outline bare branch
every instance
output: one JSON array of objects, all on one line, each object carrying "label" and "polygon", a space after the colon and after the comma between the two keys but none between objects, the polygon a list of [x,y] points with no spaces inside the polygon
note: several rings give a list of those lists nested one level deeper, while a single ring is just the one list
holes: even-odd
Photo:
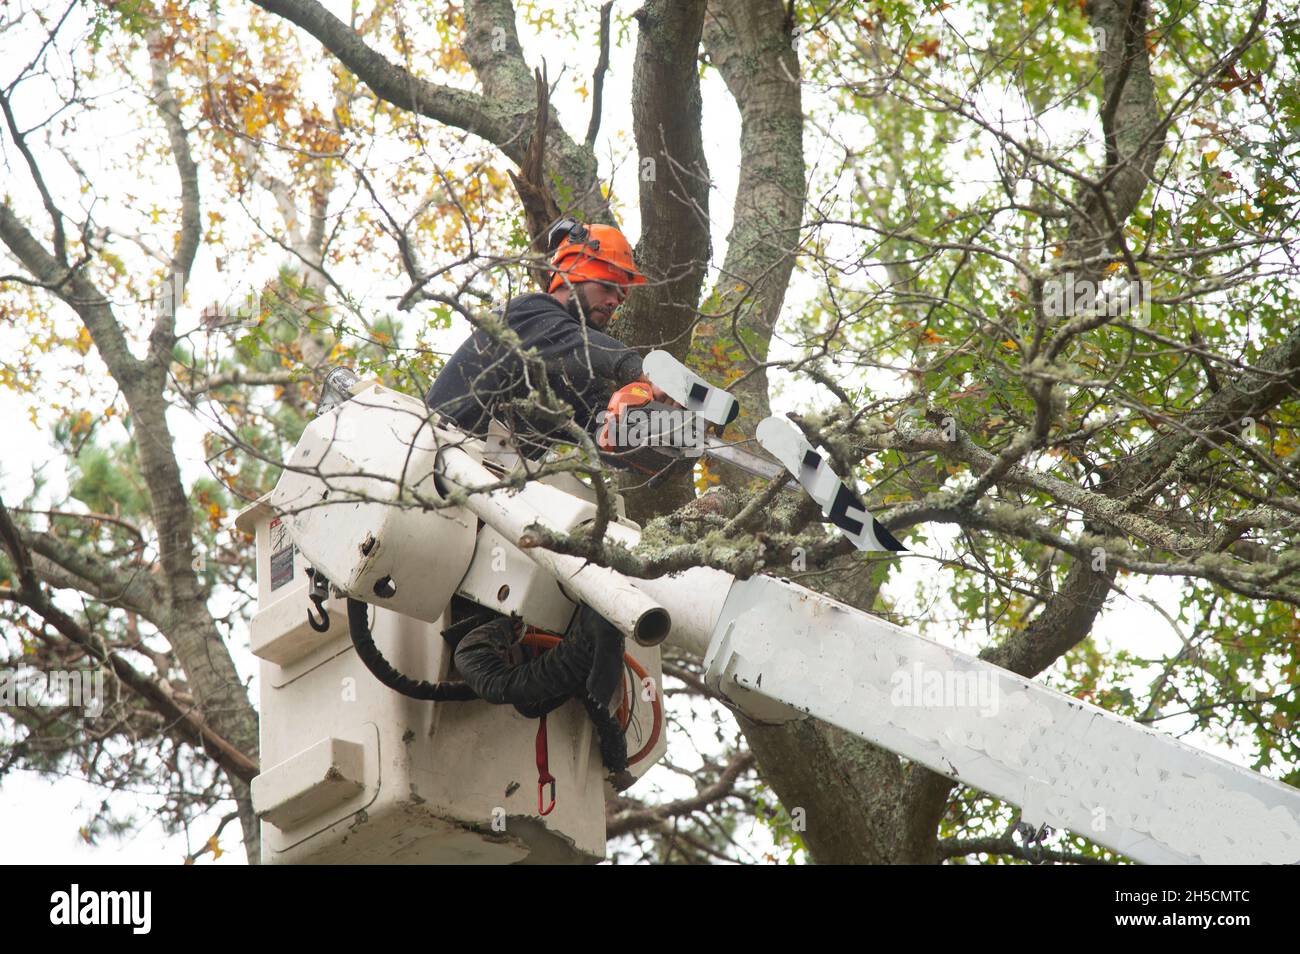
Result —
[{"label": "bare branch", "polygon": [[613,838],[643,828],[655,825],[670,818],[692,814],[732,795],[738,778],[754,764],[753,753],[746,751],[737,753],[730,758],[715,782],[702,788],[696,795],[648,808],[621,811],[606,821],[606,838]]},{"label": "bare branch", "polygon": [[598,60],[593,73],[592,111],[585,138],[585,144],[588,149],[593,149],[597,137],[601,121],[604,79],[609,62],[610,30],[612,9],[614,0],[608,0],[600,7],[599,50]]},{"label": "bare branch", "polygon": [[217,763],[242,781],[249,782],[259,773],[258,764],[212,729],[197,712],[177,705],[166,688],[138,671],[118,655],[104,650],[100,642],[71,617],[54,605],[43,592],[17,528],[4,505],[0,500],[0,540],[13,561],[19,584],[19,589],[8,591],[12,598],[35,611],[65,637],[83,648],[100,664],[108,665],[120,681],[135,692],[164,717],[191,734]]}]

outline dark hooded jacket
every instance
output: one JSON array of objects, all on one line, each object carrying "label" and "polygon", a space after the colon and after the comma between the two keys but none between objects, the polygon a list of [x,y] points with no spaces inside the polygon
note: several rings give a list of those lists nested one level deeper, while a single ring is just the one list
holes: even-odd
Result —
[{"label": "dark hooded jacket", "polygon": [[[508,325],[520,337],[523,349],[534,349],[545,366],[548,380],[557,397],[573,407],[575,421],[593,436],[598,414],[605,409],[613,391],[642,377],[642,358],[620,342],[577,319],[555,299],[546,294],[536,293],[516,297],[507,304],[505,315]],[[495,417],[511,432],[520,451],[529,459],[540,459],[553,441],[574,442],[564,434],[564,425],[523,408],[507,406],[512,401],[529,401],[532,390],[521,358],[476,327],[468,340],[452,355],[426,396],[426,405],[463,431],[481,437],[486,435],[489,421]]]}]

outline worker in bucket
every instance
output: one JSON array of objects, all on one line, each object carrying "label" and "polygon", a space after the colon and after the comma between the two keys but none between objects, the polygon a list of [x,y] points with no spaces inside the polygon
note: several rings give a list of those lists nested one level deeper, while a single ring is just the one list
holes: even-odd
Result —
[{"label": "worker in bucket", "polygon": [[[560,219],[548,232],[552,274],[547,292],[522,295],[509,300],[503,312],[507,324],[520,338],[519,350],[533,349],[542,362],[553,394],[573,408],[575,421],[591,435],[614,394],[639,381],[660,401],[668,398],[644,379],[641,356],[605,332],[631,285],[645,283],[626,238],[615,227]],[[471,614],[451,625],[443,635],[455,646],[454,661],[461,676],[478,697],[495,704],[509,704],[528,717],[541,717],[539,751],[545,751],[545,714],[575,697],[583,704],[596,727],[602,759],[615,785],[628,785],[626,743],[607,706],[622,682],[624,634],[584,604],[562,642],[543,654],[531,655],[521,643],[522,627],[518,621],[489,610]],[[553,442],[575,443],[566,422],[547,414],[526,411],[534,389],[520,354],[478,328],[448,361],[425,398],[426,405],[447,423],[472,436],[484,437],[493,418],[506,427],[517,450],[527,459],[539,460]]]},{"label": "worker in bucket", "polygon": [[[614,392],[630,383],[644,381],[641,356],[605,332],[629,287],[647,281],[636,266],[629,242],[615,226],[584,225],[562,218],[549,229],[552,274],[547,293],[522,294],[508,301],[503,312],[507,324],[520,338],[519,350],[534,349],[544,366],[552,392],[574,409],[574,421],[591,434]],[[508,430],[517,449],[526,459],[539,460],[554,442],[575,443],[564,424],[550,415],[517,410],[534,389],[520,355],[477,328],[452,356],[426,395],[426,404],[448,423],[473,436],[486,437],[489,420],[496,419]],[[663,392],[654,387],[656,400],[665,400]]]}]

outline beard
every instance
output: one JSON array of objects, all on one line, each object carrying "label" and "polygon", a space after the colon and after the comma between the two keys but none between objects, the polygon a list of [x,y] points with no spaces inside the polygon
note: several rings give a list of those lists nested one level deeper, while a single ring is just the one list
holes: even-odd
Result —
[{"label": "beard", "polygon": [[[570,315],[580,322],[585,322],[600,327],[602,327],[598,320],[592,320],[593,308],[588,299],[584,282],[573,287],[573,293],[564,306]],[[606,324],[608,321],[608,316],[606,316]]]}]

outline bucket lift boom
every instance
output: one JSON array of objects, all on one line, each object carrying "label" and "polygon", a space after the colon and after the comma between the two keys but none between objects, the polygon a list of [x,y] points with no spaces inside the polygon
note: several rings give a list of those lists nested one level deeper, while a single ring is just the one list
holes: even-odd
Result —
[{"label": "bucket lift boom", "polygon": [[[590,525],[596,510],[589,490],[574,478],[516,481],[487,445],[438,426],[418,400],[371,384],[308,425],[274,493],[248,521],[277,524],[297,550],[259,553],[259,571],[273,574],[293,558],[322,572],[339,592],[372,604],[393,620],[439,622],[454,592],[558,632],[577,602],[587,603],[639,644],[658,669],[656,645],[665,641],[704,658],[707,683],[757,721],[778,722],[815,716],[942,774],[1020,807],[1024,822],[1071,830],[1138,861],[1150,863],[1300,863],[1300,792],[1148,728],[790,582],[765,575],[742,580],[705,566],[654,579],[634,579],[576,558],[518,544],[530,524],[568,533]],[[369,728],[346,739],[303,725],[337,689],[338,672],[282,672],[263,649],[263,753],[278,760],[253,787],[258,810],[276,830],[264,841],[272,861],[389,857],[364,850],[373,841],[356,819],[366,780]],[[401,859],[446,860],[541,855],[538,838],[511,841],[513,856],[487,825],[470,824],[450,793],[456,786],[441,776],[444,796],[434,828],[444,823],[462,835],[446,853],[401,838],[390,823],[375,838]],[[436,713],[425,721],[423,745],[493,745],[524,730],[501,720],[457,741],[448,727],[466,725],[465,705],[487,720],[484,703],[415,703]],[[582,837],[562,828],[574,821],[529,819],[514,811],[525,829],[532,823],[588,859],[601,855],[603,813]],[[597,770],[579,718],[568,729],[576,736],[573,785]],[[338,632],[317,636],[312,658],[335,660],[351,656]],[[638,527],[617,517],[610,521],[606,539],[632,547],[640,539]],[[429,800],[422,771],[406,767],[397,773],[420,804]],[[345,793],[319,794],[329,770],[352,783]],[[430,632],[394,636],[389,651],[400,654],[403,639],[437,640]],[[592,816],[603,809],[602,798],[588,793],[581,810]],[[303,606],[278,610],[281,631]],[[289,644],[280,631],[266,642]],[[393,810],[410,818],[409,802]],[[312,817],[314,804],[332,806]]]}]

